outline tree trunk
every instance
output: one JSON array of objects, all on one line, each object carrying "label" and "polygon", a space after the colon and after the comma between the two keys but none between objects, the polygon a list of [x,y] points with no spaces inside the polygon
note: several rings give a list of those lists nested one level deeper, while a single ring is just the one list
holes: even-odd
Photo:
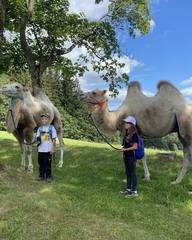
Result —
[{"label": "tree trunk", "polygon": [[41,65],[39,63],[37,64],[36,62],[35,67],[36,68],[30,69],[31,74],[32,86],[32,88],[33,92],[32,92],[35,97],[39,92],[42,86],[41,82],[42,74],[40,70]]},{"label": "tree trunk", "polygon": [[5,0],[0,0],[0,42],[3,41],[3,40],[4,36],[3,38],[4,29],[5,15]]}]

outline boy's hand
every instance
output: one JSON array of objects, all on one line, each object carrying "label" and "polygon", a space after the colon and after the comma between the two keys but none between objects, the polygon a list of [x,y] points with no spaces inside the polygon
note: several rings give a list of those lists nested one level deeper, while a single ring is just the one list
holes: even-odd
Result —
[{"label": "boy's hand", "polygon": [[51,156],[55,151],[55,148],[52,148],[50,152]]}]

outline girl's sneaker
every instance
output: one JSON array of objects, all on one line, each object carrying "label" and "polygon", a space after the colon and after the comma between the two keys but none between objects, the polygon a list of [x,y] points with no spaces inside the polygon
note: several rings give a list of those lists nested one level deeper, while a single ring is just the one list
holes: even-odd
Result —
[{"label": "girl's sneaker", "polygon": [[137,191],[132,191],[128,192],[125,196],[127,198],[133,197],[137,197],[138,195]]},{"label": "girl's sneaker", "polygon": [[127,194],[131,192],[131,189],[125,188],[127,189],[125,189],[119,192],[122,194]]}]

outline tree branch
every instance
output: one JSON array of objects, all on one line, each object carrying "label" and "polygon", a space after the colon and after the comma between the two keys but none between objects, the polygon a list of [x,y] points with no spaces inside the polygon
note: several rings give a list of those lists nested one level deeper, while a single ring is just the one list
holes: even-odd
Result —
[{"label": "tree branch", "polygon": [[5,15],[5,0],[0,0],[0,42],[3,41],[4,37],[3,32],[4,34],[4,29]]}]

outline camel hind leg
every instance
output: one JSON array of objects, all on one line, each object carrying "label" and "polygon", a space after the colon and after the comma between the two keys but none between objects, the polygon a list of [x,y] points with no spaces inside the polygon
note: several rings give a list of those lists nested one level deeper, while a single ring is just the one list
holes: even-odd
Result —
[{"label": "camel hind leg", "polygon": [[146,159],[146,155],[142,158],[142,162],[144,171],[144,180],[149,181],[150,181],[150,175],[147,164]]},{"label": "camel hind leg", "polygon": [[183,146],[183,159],[182,168],[180,172],[175,181],[172,182],[172,184],[176,184],[180,183],[186,174],[188,169],[192,162],[192,125],[190,116],[187,115],[183,113],[181,113],[176,116],[178,125],[178,136]]},{"label": "camel hind leg", "polygon": [[63,161],[64,149],[64,144],[62,132],[60,132],[60,134],[59,132],[57,136],[59,141],[60,147],[60,160],[58,164],[57,165],[60,169],[63,165]]},{"label": "camel hind leg", "polygon": [[191,153],[192,153],[192,147],[184,146],[183,147],[183,152],[184,156],[182,166],[182,168],[180,172],[175,181],[171,182],[171,184],[176,184],[181,183],[181,182],[186,174],[189,166],[190,165],[190,161],[189,161]]}]

